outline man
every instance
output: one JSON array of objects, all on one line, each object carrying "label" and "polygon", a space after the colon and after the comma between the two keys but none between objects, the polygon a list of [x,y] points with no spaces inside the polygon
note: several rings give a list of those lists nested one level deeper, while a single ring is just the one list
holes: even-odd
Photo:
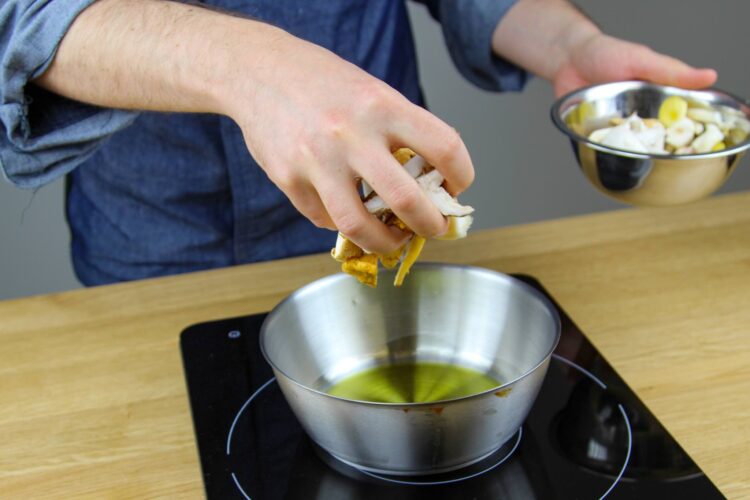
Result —
[{"label": "man", "polygon": [[[0,167],[12,183],[32,188],[70,172],[67,211],[73,237],[72,252],[76,273],[84,284],[92,285],[323,251],[333,246],[336,228],[365,249],[386,254],[409,236],[374,219],[363,207],[355,186],[364,178],[416,233],[429,237],[445,231],[446,221],[389,153],[397,147],[410,146],[441,171],[454,195],[468,187],[474,177],[471,159],[457,132],[422,108],[412,40],[404,4],[399,0],[212,0],[209,6],[231,11],[235,15],[197,5],[158,0],[6,0],[0,11],[3,69],[0,79]],[[564,0],[434,0],[425,2],[442,24],[449,48],[459,70],[474,83],[489,90],[520,90],[529,71],[552,82],[558,95],[591,82],[637,78],[692,88],[712,85],[717,75],[711,70],[698,70],[641,46],[609,37]]]}]

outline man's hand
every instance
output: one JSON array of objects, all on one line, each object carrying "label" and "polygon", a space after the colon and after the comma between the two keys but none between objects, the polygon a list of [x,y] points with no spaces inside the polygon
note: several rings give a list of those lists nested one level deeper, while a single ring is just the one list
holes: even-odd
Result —
[{"label": "man's hand", "polygon": [[413,179],[390,153],[400,146],[411,147],[446,177],[448,187],[454,194],[463,190],[473,181],[473,169],[467,149],[456,131],[422,108],[413,104],[389,86],[323,48],[287,35],[281,35],[270,47],[275,63],[265,65],[254,72],[252,79],[235,78],[226,93],[233,98],[226,111],[241,127],[250,151],[275,184],[284,191],[299,211],[320,227],[336,228],[362,248],[379,253],[387,253],[402,244],[407,235],[397,228],[386,226],[366,211],[357,191],[356,181],[363,178],[410,229],[425,237],[440,235],[448,228],[446,220]]},{"label": "man's hand", "polygon": [[635,79],[648,80],[656,83],[691,89],[708,87],[716,81],[717,75],[713,69],[696,69],[679,60],[656,52],[645,46],[628,42],[599,33],[587,39],[571,50],[568,57],[562,60],[552,80],[556,95],[560,96],[583,86],[602,82]]},{"label": "man's hand", "polygon": [[657,53],[645,46],[621,40],[605,35],[585,16],[565,0],[520,0],[503,18],[495,30],[492,41],[493,49],[497,54],[548,80],[553,84],[556,95],[561,95],[586,85],[609,81],[638,79],[685,88],[700,88],[712,85],[716,79],[716,72],[711,69],[695,69],[676,59]]},{"label": "man's hand", "polygon": [[433,115],[408,101],[394,89],[325,49],[299,39],[273,26],[184,4],[151,0],[99,0],[80,14],[64,38],[50,67],[35,83],[61,95],[101,106],[162,111],[207,112],[228,115],[240,125],[249,150],[271,179],[287,195],[299,211],[319,226],[339,230],[362,248],[379,253],[388,253],[402,244],[407,235],[393,227],[386,226],[365,210],[357,189],[357,182],[364,178],[409,227],[424,237],[442,234],[447,228],[446,220],[391,154],[392,149],[410,146],[443,174],[453,195],[469,187],[475,176],[468,151],[456,131]]}]

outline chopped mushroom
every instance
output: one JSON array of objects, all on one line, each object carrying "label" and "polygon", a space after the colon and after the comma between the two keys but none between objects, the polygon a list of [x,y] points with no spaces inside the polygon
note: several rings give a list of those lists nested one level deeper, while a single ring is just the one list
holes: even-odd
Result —
[{"label": "chopped mushroom", "polygon": [[745,142],[750,134],[750,122],[742,111],[726,106],[720,105],[716,107],[706,103],[690,100],[677,96],[671,96],[664,100],[658,111],[658,119],[650,118],[641,118],[635,113],[626,118],[616,116],[609,119],[611,126],[597,129],[590,132],[587,138],[593,142],[610,147],[639,153],[662,154],[690,154],[714,152]]},{"label": "chopped mushroom", "polygon": [[[377,264],[379,259],[385,268],[393,268],[401,261],[393,286],[401,286],[405,277],[418,258],[424,246],[426,239],[416,234],[403,246],[388,254],[367,253],[339,232],[336,245],[331,252],[333,258],[341,262],[343,271],[354,276],[361,282],[370,286],[377,286]],[[469,215],[474,211],[473,207],[462,205],[442,187],[444,179],[440,173],[431,166],[421,157],[408,148],[401,148],[392,154],[401,163],[410,175],[415,178],[420,187],[448,220],[448,231],[437,239],[451,240],[465,237],[474,219]],[[380,196],[363,183],[366,209],[386,224],[396,226],[404,230],[410,230],[391,210]]]}]

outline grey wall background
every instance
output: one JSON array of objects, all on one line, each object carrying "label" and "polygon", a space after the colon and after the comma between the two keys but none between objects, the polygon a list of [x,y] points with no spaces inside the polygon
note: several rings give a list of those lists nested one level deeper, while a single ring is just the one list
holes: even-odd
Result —
[{"label": "grey wall background", "polygon": [[[497,95],[480,91],[461,79],[449,60],[438,25],[432,21],[422,6],[411,3],[409,7],[416,36],[423,84],[431,110],[458,129],[468,146],[477,169],[477,182],[461,199],[477,208],[476,228],[487,228],[619,208],[619,204],[606,199],[591,188],[577,170],[569,146],[548,120],[548,110],[553,98],[550,86],[536,78],[522,94]],[[579,0],[578,4],[609,34],[648,44],[655,49],[683,59],[695,65],[719,69],[718,87],[750,98],[750,65],[745,53],[748,40],[746,21],[750,16],[750,2],[724,0],[716,2],[692,0]],[[64,220],[63,185],[61,180],[32,194],[0,181],[0,299],[64,290],[80,286],[73,275],[69,259],[69,234]],[[746,158],[722,192],[750,189],[750,167]]]}]

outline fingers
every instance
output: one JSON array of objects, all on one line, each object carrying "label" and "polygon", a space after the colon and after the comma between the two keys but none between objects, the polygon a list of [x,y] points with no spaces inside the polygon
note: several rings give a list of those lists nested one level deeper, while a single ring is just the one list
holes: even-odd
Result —
[{"label": "fingers", "polygon": [[443,234],[447,229],[447,221],[435,205],[420,188],[417,183],[393,157],[384,147],[382,151],[366,153],[360,156],[366,160],[358,167],[361,174],[397,216],[411,229],[418,234],[425,237],[431,237]]},{"label": "fingers", "polygon": [[314,187],[307,176],[286,164],[276,160],[266,164],[266,171],[272,181],[283,192],[298,211],[318,227],[335,230],[336,227]]},{"label": "fingers", "polygon": [[[388,227],[366,210],[358,192],[355,181],[345,176],[350,173],[354,175],[349,169],[340,169],[341,176],[321,175],[319,181],[312,183],[302,176],[290,174],[274,176],[273,180],[286,195],[298,211],[318,227],[339,231],[363,249],[379,253],[389,253],[402,245],[411,234],[394,227]],[[394,161],[399,169],[404,170],[398,163]]]},{"label": "fingers", "polygon": [[705,88],[714,84],[717,78],[716,71],[712,69],[697,69],[677,59],[655,52],[645,46],[631,52],[629,60],[631,69],[635,77],[661,84],[691,89]]},{"label": "fingers", "polygon": [[298,211],[318,227],[336,231],[337,227],[319,196],[312,186],[309,185],[305,186],[299,185],[289,189],[283,189],[286,195]]},{"label": "fingers", "polygon": [[556,97],[560,97],[579,88],[582,88],[590,83],[582,77],[580,75],[573,67],[567,66],[560,71],[555,77],[553,82],[554,92]]},{"label": "fingers", "polygon": [[409,235],[394,227],[388,227],[367,211],[359,196],[353,179],[347,179],[327,177],[316,179],[315,186],[326,209],[337,229],[349,239],[365,250],[378,253],[389,253],[402,245]]},{"label": "fingers", "polygon": [[425,194],[415,181],[391,155],[385,146],[356,155],[357,171],[339,169],[340,175],[331,175],[331,171],[314,179],[312,184],[286,182],[282,188],[298,210],[317,225],[338,230],[359,246],[371,252],[388,253],[402,245],[409,235],[394,227],[387,226],[367,211],[359,195],[354,178],[356,174],[365,179],[399,218],[416,233],[426,237],[438,236],[447,230],[447,221],[434,204]]},{"label": "fingers", "polygon": [[468,188],[474,179],[474,169],[468,150],[457,131],[426,110],[409,102],[399,113],[399,119],[393,121],[390,140],[394,142],[405,145],[411,148],[437,169],[445,179],[445,187],[451,194],[456,195]]}]

